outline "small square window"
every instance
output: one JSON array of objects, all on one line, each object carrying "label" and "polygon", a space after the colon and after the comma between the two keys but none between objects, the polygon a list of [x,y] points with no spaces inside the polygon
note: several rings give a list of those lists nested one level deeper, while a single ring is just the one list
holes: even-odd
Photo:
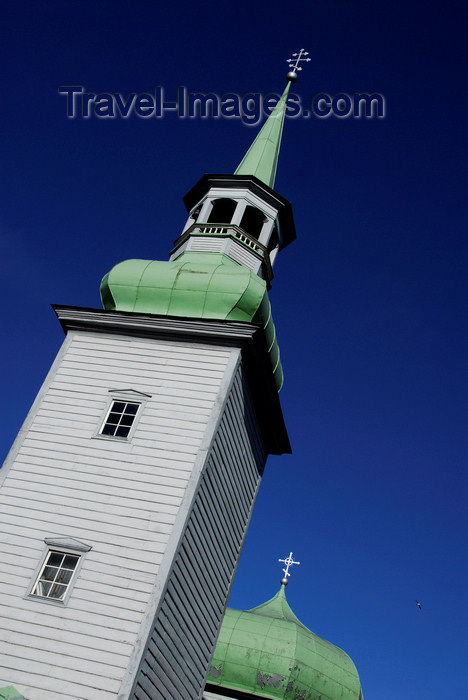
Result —
[{"label": "small square window", "polygon": [[80,559],[80,555],[51,550],[47,555],[44,563],[34,584],[30,595],[57,601],[63,601],[68,588],[76,571],[78,563]]},{"label": "small square window", "polygon": [[127,438],[135,420],[136,415],[141,404],[137,403],[118,400],[113,400],[106,418],[100,430],[99,434],[105,436],[114,437]]}]

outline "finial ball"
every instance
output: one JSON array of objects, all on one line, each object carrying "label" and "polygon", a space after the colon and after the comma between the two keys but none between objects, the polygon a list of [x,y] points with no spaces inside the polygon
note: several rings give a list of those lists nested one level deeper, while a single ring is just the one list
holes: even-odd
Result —
[{"label": "finial ball", "polygon": [[289,71],[286,77],[287,81],[292,83],[296,81],[298,76],[297,77],[297,73],[294,71]]},{"label": "finial ball", "polygon": [[288,583],[288,580],[285,576],[284,578],[282,578],[280,582],[282,586],[283,584],[285,587]]}]

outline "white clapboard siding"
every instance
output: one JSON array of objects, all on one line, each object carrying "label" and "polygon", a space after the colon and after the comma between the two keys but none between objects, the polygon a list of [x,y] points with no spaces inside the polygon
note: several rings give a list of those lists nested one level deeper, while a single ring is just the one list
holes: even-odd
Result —
[{"label": "white clapboard siding", "polygon": [[[197,460],[203,460],[220,412],[219,398],[222,385],[228,385],[230,368],[240,351],[222,347],[81,331],[71,332],[6,463],[0,497],[3,527],[0,541],[0,635],[8,652],[0,657],[0,684],[16,686],[29,700],[109,700],[117,697],[158,579],[158,574]],[[73,537],[93,547],[85,556],[67,605],[56,605],[25,597],[44,554],[46,537]],[[113,391],[132,390],[145,393],[130,442],[97,436]]]},{"label": "white clapboard siding", "polygon": [[[92,469],[101,468],[103,474],[109,469],[118,476],[119,470],[125,471],[128,477],[129,466],[138,461],[139,471],[137,475],[132,475],[134,479],[149,471],[153,474],[163,475],[177,480],[180,470],[191,470],[190,462],[184,462],[179,459],[170,461],[166,460],[153,461],[148,456],[124,453],[102,454],[95,455]],[[36,449],[29,450],[23,447],[15,460],[17,464],[23,463],[27,465],[33,460],[38,473],[42,470],[58,470],[64,478],[68,478],[68,470],[75,465],[80,465],[79,473],[72,473],[70,478],[80,479],[82,473],[86,473],[87,466],[89,462],[89,455],[82,454],[69,456],[63,455],[57,456],[54,451],[50,457],[45,458],[42,452]]]},{"label": "white clapboard siding", "polygon": [[[87,606],[79,603],[74,605],[70,610],[63,626],[60,630],[60,638],[68,641],[74,633],[74,631],[81,619],[83,609],[94,613],[93,620],[93,626],[99,625],[108,630],[105,634],[99,635],[102,639],[109,640],[113,637],[115,641],[124,641],[121,635],[125,634],[125,639],[129,639],[130,635],[136,638],[141,620],[141,615],[135,614],[133,610],[131,616],[127,610],[119,615],[114,613],[118,608],[109,605],[105,606],[94,604],[92,600],[89,600]],[[5,616],[5,630],[10,619],[13,629],[18,632],[22,623],[15,624],[15,618],[18,614],[18,608],[12,607]],[[2,597],[9,595],[14,596],[13,586],[0,583],[0,593]],[[97,614],[96,609],[102,611]],[[132,621],[127,618],[132,616]],[[48,619],[53,619],[50,615]]]},{"label": "white clapboard siding", "polygon": [[166,592],[155,615],[149,640],[139,666],[130,696],[132,700],[198,700],[209,666],[235,568],[237,563],[266,458],[266,452],[259,431],[248,387],[239,368],[207,459],[207,467],[203,474],[178,553],[174,561]]},{"label": "white clapboard siding", "polygon": [[[76,465],[92,463],[110,467],[120,463],[130,465],[136,463],[146,466],[152,466],[154,460],[154,468],[161,467],[174,470],[174,478],[182,470],[191,471],[192,462],[183,460],[179,455],[173,455],[168,452],[163,459],[159,456],[152,456],[145,453],[141,454],[136,450],[129,452],[130,447],[125,443],[121,443],[119,447],[113,443],[114,450],[104,450],[100,445],[100,454],[95,451],[93,443],[89,443],[90,447],[81,449],[79,454],[71,449],[67,450],[67,445],[62,445],[61,456],[53,449],[48,451],[47,459],[53,461],[60,461],[70,459],[71,463]],[[16,460],[20,461],[23,455],[39,459],[44,456],[44,452],[36,447],[30,448],[23,446]]]},{"label": "white clapboard siding", "polygon": [[[125,479],[119,475],[117,484],[96,493],[85,477],[93,472],[88,471],[79,479],[65,479],[60,473],[55,477],[49,473],[36,472],[34,480],[28,478],[28,472],[23,470],[16,474],[16,480],[12,479],[5,488],[5,493],[13,493],[16,487],[22,488],[24,492],[31,491],[31,497],[35,494],[40,498],[39,493],[43,492],[60,497],[66,495],[72,487],[80,490],[72,496],[75,501],[80,501],[80,507],[91,508],[93,500],[101,505],[108,504],[121,507],[121,515],[127,515],[126,511],[135,511],[135,502],[129,502],[127,491],[131,491],[132,498],[141,502],[136,505],[137,509],[146,507],[150,508],[155,502],[155,497],[147,491],[141,490],[144,484],[143,479],[135,483],[134,488],[128,490],[124,488]],[[173,479],[171,484],[166,485],[163,477],[158,476],[154,481],[160,488],[160,493],[175,497],[172,503],[165,502],[161,504],[161,511],[174,516],[180,496],[182,479]],[[94,483],[106,487],[105,477],[100,474]]]},{"label": "white clapboard siding", "polygon": [[[118,679],[108,677],[105,690],[98,687],[100,676],[91,675],[88,671],[89,663],[83,662],[82,672],[74,672],[66,668],[66,664],[62,663],[63,671],[61,677],[54,678],[47,674],[47,668],[39,661],[34,663],[28,660],[8,654],[4,657],[5,665],[8,669],[8,677],[14,676],[23,679],[22,686],[27,688],[34,687],[34,691],[38,697],[56,700],[79,700],[83,697],[92,700],[110,700],[115,697],[119,684]],[[57,662],[61,664],[61,659],[66,662],[66,658],[57,653]],[[80,688],[80,696],[76,694],[76,687]],[[31,694],[30,690],[26,691]]]},{"label": "white clapboard siding", "polygon": [[[98,624],[102,618],[95,618],[92,622],[86,623],[82,622],[83,616],[79,610],[72,609],[67,617],[55,615],[50,610],[47,614],[39,615],[32,613],[26,620],[18,619],[19,608],[12,605],[2,621],[2,629],[9,630],[17,635],[15,644],[21,645],[20,641],[27,635],[26,643],[37,650],[42,648],[43,639],[53,639],[64,644],[64,651],[68,643],[89,648],[100,649],[104,647],[126,657],[136,638],[138,625],[124,620],[120,620],[110,617],[107,625]],[[13,653],[12,648],[9,653]]]},{"label": "white clapboard siding", "polygon": [[[155,398],[155,405],[158,405],[158,396],[165,399],[160,398],[160,405],[164,406],[167,404],[175,409],[186,410],[199,407],[200,410],[209,410],[209,398],[199,397],[199,401],[197,398],[189,397],[185,401],[182,389],[178,395],[174,395],[168,392],[166,398],[165,394],[158,391],[158,394]],[[64,391],[69,390],[71,396],[78,394],[79,396],[94,395],[93,384],[85,385],[79,382],[75,383],[68,381],[63,376],[62,381],[56,383],[56,388]],[[127,377],[125,381],[127,385],[131,383],[136,390],[144,393],[145,384],[138,384]],[[119,375],[120,380],[117,385],[120,388],[123,384],[122,377]],[[159,390],[159,387],[154,387],[154,391]],[[105,403],[103,396],[101,404]]]},{"label": "white clapboard siding", "polygon": [[[118,677],[118,669],[125,661],[125,656],[109,653],[100,649],[88,649],[84,647],[76,645],[69,645],[67,657],[67,665],[70,669],[78,671],[85,669],[87,665],[90,661],[98,660],[101,665],[106,667],[106,671],[109,676]],[[43,650],[51,654],[63,655],[63,642],[57,642],[53,640],[43,640]],[[33,648],[27,646],[22,648],[22,655],[25,660],[36,661],[36,654]],[[5,642],[8,644],[14,641],[13,636],[10,632],[5,635]]]},{"label": "white clapboard siding", "polygon": [[[126,499],[126,506],[139,507],[141,503],[147,501],[148,505],[155,503],[160,496],[164,496],[164,504],[178,506],[185,490],[181,487],[181,478],[177,482],[177,486],[170,485],[166,486],[160,478],[154,480],[155,484],[159,486],[159,494],[152,498],[148,492],[135,488],[122,493],[120,484],[107,489],[104,483],[100,492],[91,494],[91,489],[86,490],[86,485],[76,479],[73,485],[81,489],[74,494],[69,494],[69,484],[62,485],[52,480],[48,480],[52,483],[45,483],[48,479],[42,479],[40,475],[35,474],[35,478],[29,481],[19,478],[15,479],[11,478],[5,486],[5,491],[13,496],[14,488],[21,488],[38,494],[42,492],[51,495],[51,503],[56,495],[58,505],[63,506],[63,497],[68,495],[71,501],[76,501],[80,507],[95,508],[92,504],[81,503],[82,500],[88,502],[94,500],[101,502],[108,501],[108,495],[114,495],[117,491],[123,496],[127,496],[130,490],[133,498],[137,503],[131,503]],[[96,498],[87,498],[88,492]],[[25,498],[29,498],[34,496],[25,493]],[[96,480],[95,485],[99,484]]]}]

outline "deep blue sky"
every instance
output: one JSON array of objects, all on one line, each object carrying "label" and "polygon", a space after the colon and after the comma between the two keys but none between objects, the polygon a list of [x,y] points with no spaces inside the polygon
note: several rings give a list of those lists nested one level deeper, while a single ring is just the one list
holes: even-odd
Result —
[{"label": "deep blue sky", "polygon": [[466,178],[466,83],[460,75],[466,64],[466,3],[455,0],[445,3],[318,0],[289,7],[283,2],[171,2],[101,0],[16,2],[2,4],[2,208],[3,388],[2,451],[5,455],[63,339],[50,303],[100,307],[99,280],[116,262],[129,258],[165,259],[186,218],[181,198],[204,173],[233,172],[258,130],[234,120],[181,120],[170,114],[161,120],[67,120],[58,85],[79,84],[94,92],[145,92],[161,84],[170,98],[180,84],[195,92],[279,92],[284,87],[285,59],[304,45],[313,57],[294,88],[306,102],[317,92],[377,91],[386,96],[387,116],[381,120],[298,119],[286,121],[276,189],[293,202],[298,238],[277,260],[271,297],[285,374],[281,400],[294,454],[269,460],[230,602],[233,607],[250,608],[275,594],[282,571],[277,561],[292,549],[299,561],[287,591],[291,606],[307,627],[349,652],[359,670],[366,700],[467,700],[466,685],[466,493],[467,419],[466,322]]}]

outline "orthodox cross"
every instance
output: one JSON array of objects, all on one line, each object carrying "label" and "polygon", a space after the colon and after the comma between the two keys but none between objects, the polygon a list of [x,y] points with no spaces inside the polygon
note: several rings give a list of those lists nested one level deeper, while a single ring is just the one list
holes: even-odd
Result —
[{"label": "orthodox cross", "polygon": [[305,58],[305,56],[308,56],[309,52],[307,52],[302,48],[299,53],[294,53],[292,58],[287,59],[289,66],[290,71],[295,73],[303,68],[298,64],[302,61],[308,61],[312,60],[309,58]]},{"label": "orthodox cross", "polygon": [[288,578],[290,576],[289,569],[292,565],[300,565],[300,562],[297,562],[293,560],[293,554],[294,553],[290,552],[290,555],[284,559],[278,559],[278,561],[285,564],[287,566],[283,570],[285,576],[282,582],[285,581],[287,584]]}]

